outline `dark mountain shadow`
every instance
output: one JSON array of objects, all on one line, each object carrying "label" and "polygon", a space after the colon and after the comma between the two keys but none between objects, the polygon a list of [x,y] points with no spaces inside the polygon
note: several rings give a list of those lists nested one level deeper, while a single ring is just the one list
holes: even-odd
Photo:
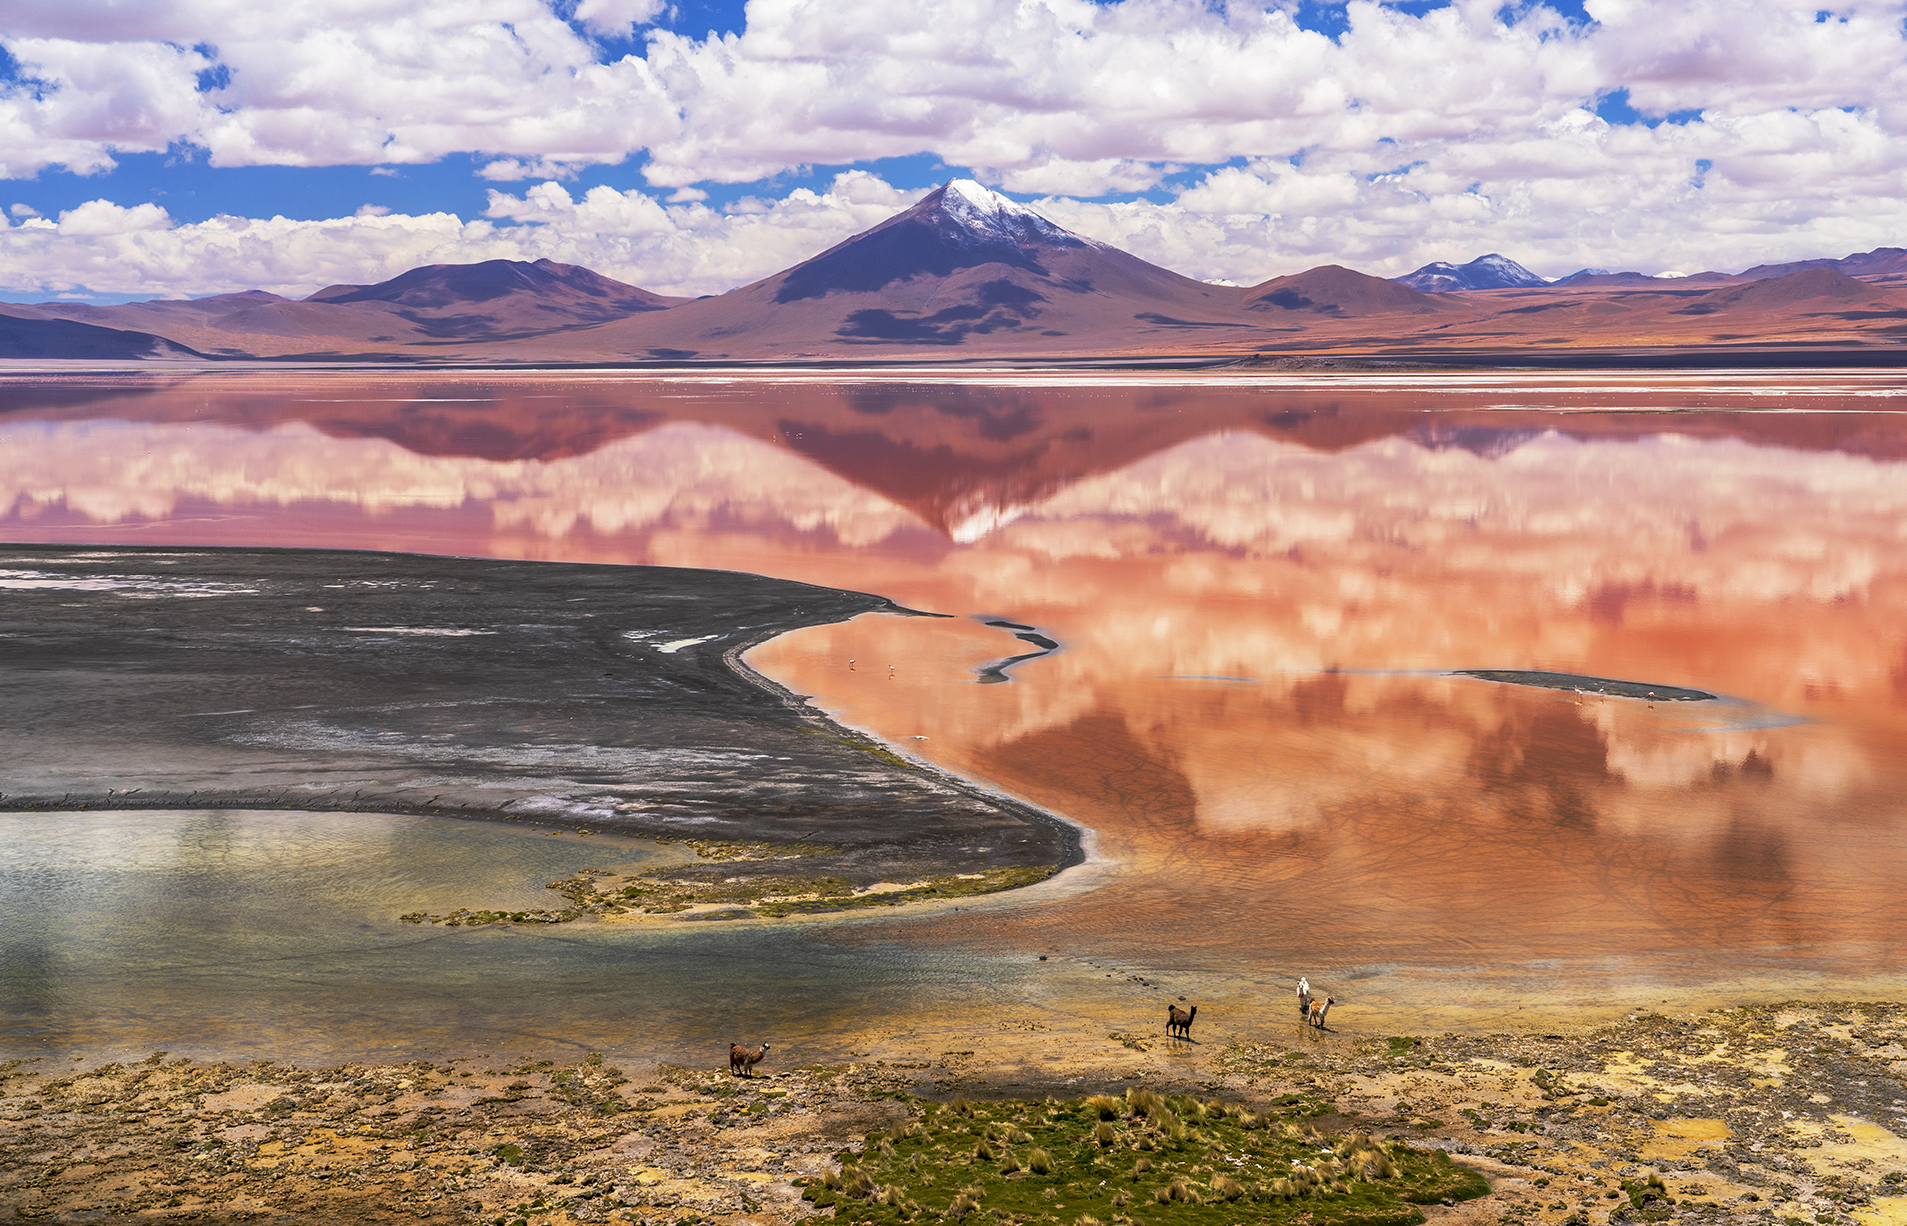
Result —
[{"label": "dark mountain shadow", "polygon": [[62,319],[45,320],[0,316],[0,358],[145,359],[157,357],[204,357],[209,356],[150,333],[109,328]]}]

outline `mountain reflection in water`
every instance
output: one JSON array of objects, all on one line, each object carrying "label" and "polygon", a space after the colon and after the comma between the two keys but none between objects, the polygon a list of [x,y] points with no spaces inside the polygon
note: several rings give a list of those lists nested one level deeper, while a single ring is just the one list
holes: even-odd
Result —
[{"label": "mountain reflection in water", "polygon": [[[1116,868],[1102,888],[1049,905],[897,921],[880,937],[1175,962],[1248,977],[1400,967],[1480,967],[1560,981],[1853,984],[1900,976],[1907,686],[1907,382],[1882,376],[1342,378],[1025,377],[1002,383],[907,377],[649,378],[337,374],[9,384],[0,430],[0,534],[17,541],[303,545],[732,568],[878,593],[962,620],[874,618],[801,632],[757,649],[750,661],[852,724],[1094,826]],[[1673,701],[1506,684],[1457,671],[1534,670],[1706,691],[1715,701]],[[977,670],[1039,645],[1058,642],[986,685]]]}]

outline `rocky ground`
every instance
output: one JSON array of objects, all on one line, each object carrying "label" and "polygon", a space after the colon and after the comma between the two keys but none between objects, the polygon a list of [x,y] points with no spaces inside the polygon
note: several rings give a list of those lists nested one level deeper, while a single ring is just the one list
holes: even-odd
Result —
[{"label": "rocky ground", "polygon": [[[754,1079],[664,1065],[619,1069],[595,1056],[571,1065],[471,1061],[325,1068],[197,1063],[157,1053],[134,1064],[46,1058],[7,1064],[0,1086],[0,1221],[388,1222],[771,1226],[817,1213],[794,1181],[836,1169],[842,1154],[917,1112],[918,1097],[999,1098],[1010,1075],[1015,1097],[1071,1096],[1144,1085],[1304,1116],[1325,1133],[1361,1130],[1441,1149],[1490,1178],[1492,1193],[1475,1201],[1426,1207],[1432,1222],[1591,1223],[1744,1217],[1772,1223],[1882,1226],[1907,1220],[1907,1006],[1868,1003],[1750,1007],[1679,1016],[1648,1014],[1586,1033],[1356,1037],[1298,1027],[1258,1043],[1188,1044],[1147,1032],[1066,1038],[1064,1067],[1043,1066],[1044,1088],[961,1049],[928,1054],[873,1036],[863,1062],[776,1070],[772,1051]],[[1017,1041],[1046,1047],[1054,1041],[1007,1021],[985,1046],[993,1063]],[[1176,1205],[1133,1213],[1134,1226],[1165,1226]]]}]

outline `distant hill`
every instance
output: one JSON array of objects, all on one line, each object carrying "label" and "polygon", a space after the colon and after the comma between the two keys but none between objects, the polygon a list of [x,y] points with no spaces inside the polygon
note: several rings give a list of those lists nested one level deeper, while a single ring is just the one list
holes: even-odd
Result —
[{"label": "distant hill", "polygon": [[562,327],[584,322],[594,323],[674,306],[691,299],[667,297],[605,277],[589,269],[541,259],[531,263],[499,259],[470,264],[439,264],[419,267],[374,285],[332,285],[309,296],[302,301],[338,305],[379,302],[425,311],[468,305],[511,302],[519,308],[564,320]]},{"label": "distant hill", "polygon": [[1249,311],[1267,312],[1298,311],[1349,317],[1406,312],[1425,312],[1447,309],[1437,298],[1396,282],[1372,276],[1337,265],[1325,265],[1297,274],[1272,279],[1246,289],[1242,302]]},{"label": "distant hill", "polygon": [[1440,261],[1427,264],[1410,274],[1393,279],[1399,283],[1422,292],[1453,292],[1513,288],[1531,288],[1545,286],[1548,282],[1509,258],[1492,252],[1459,266]]},{"label": "distant hill", "polygon": [[1907,276],[1907,248],[1883,247],[1868,252],[1852,254],[1838,259],[1818,258],[1754,266],[1736,274],[1702,272],[1683,277],[1656,277],[1637,272],[1610,272],[1605,269],[1587,268],[1551,283],[1556,286],[1604,287],[1622,285],[1649,285],[1658,287],[1675,284],[1687,285],[1728,283],[1774,279],[1813,269],[1831,269],[1852,277],[1891,278]]},{"label": "distant hill", "polygon": [[1584,269],[1550,283],[1553,288],[1575,287],[1582,288],[1635,287],[1658,289],[1694,285],[1710,285],[1720,282],[1731,282],[1739,279],[1722,273],[1704,272],[1682,277],[1657,276],[1635,272],[1612,273],[1601,269]]},{"label": "distant hill", "polygon": [[1811,269],[1830,268],[1851,276],[1878,276],[1907,273],[1907,248],[1881,247],[1868,252],[1851,254],[1839,259],[1813,259],[1777,264],[1758,265],[1739,274],[1742,279],[1758,280],[1780,277]]},{"label": "distant hill", "polygon": [[1881,300],[1886,292],[1851,277],[1834,267],[1815,267],[1776,277],[1759,279],[1706,293],[1678,311],[1684,314],[1706,314],[1718,311],[1779,309],[1805,303],[1848,303]]},{"label": "distant hill", "polygon": [[690,299],[663,297],[571,264],[493,260],[473,264],[425,266],[373,285],[333,285],[299,302],[257,290],[190,300],[160,300],[111,306],[54,302],[5,310],[151,333],[206,354],[228,356],[401,357],[414,350],[461,350],[474,343],[539,336],[667,308]]}]

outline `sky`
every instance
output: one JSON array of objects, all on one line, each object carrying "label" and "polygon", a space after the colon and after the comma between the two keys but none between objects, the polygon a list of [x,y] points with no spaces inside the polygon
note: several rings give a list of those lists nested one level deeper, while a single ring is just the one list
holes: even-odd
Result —
[{"label": "sky", "polygon": [[301,297],[329,284],[375,282],[421,264],[549,257],[667,294],[716,294],[779,271],[891,215],[950,177],[974,177],[1075,230],[1187,275],[1247,285],[1330,262],[1385,276],[1498,251],[1551,278],[1585,267],[1681,274],[1907,245],[1907,2],[1788,0],[1274,0],[299,0],[7,0],[0,17],[0,299],[116,302],[254,289]]}]

